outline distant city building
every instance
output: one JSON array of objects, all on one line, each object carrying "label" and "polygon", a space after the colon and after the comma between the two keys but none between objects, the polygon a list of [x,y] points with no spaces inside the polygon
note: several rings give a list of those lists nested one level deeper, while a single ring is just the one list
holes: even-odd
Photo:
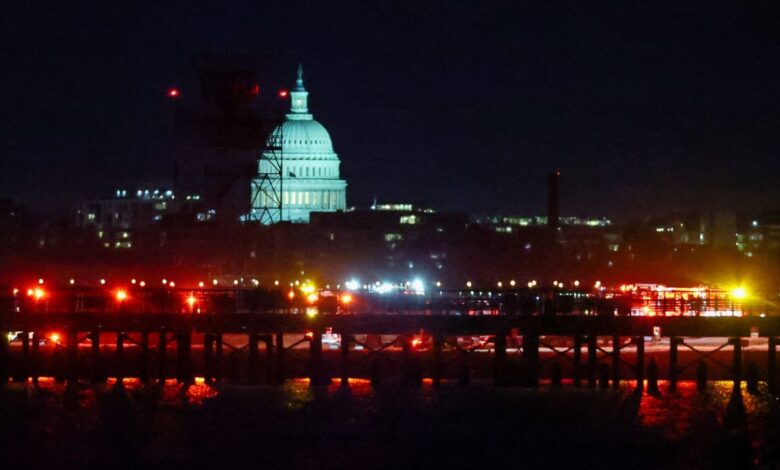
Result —
[{"label": "distant city building", "polygon": [[[119,188],[113,197],[81,202],[77,204],[75,218],[75,225],[80,228],[95,230],[97,236],[106,248],[131,248],[133,244],[133,232],[148,228],[153,224],[162,220],[163,216],[172,209],[175,198],[173,191],[168,189],[139,189],[135,191],[129,191]],[[200,197],[191,195],[186,197],[191,201]]]},{"label": "distant city building", "polygon": [[[282,176],[277,188],[281,193],[282,210],[281,221],[308,222],[311,212],[333,212],[346,209],[346,181],[340,178],[340,161],[334,150],[329,133],[309,112],[307,101],[309,92],[304,87],[302,70],[299,65],[296,87],[290,92],[291,100],[291,112],[286,115],[286,120],[270,134],[269,139],[279,139],[281,143],[280,147]],[[259,178],[252,182],[252,206],[249,220],[260,220],[263,208],[274,204],[269,196],[261,190],[262,183]],[[259,164],[259,174],[269,174],[274,172],[273,153],[264,152]]]}]

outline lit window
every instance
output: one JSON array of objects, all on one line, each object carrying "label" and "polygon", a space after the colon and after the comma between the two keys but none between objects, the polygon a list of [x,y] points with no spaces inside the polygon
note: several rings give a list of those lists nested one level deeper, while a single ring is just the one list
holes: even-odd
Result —
[{"label": "lit window", "polygon": [[306,192],[305,193],[305,205],[308,206],[310,205],[310,192],[308,191]]},{"label": "lit window", "polygon": [[287,191],[284,191],[283,194],[283,202],[285,205],[289,204],[289,195]]}]

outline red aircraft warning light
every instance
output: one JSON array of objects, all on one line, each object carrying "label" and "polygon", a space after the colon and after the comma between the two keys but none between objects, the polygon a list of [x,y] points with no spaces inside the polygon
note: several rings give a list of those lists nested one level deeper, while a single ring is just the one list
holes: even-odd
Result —
[{"label": "red aircraft warning light", "polygon": [[284,99],[288,97],[289,95],[289,91],[286,89],[282,89],[278,91],[278,96],[280,99]]},{"label": "red aircraft warning light", "polygon": [[178,88],[172,87],[173,88],[169,88],[167,92],[167,96],[172,99],[178,98],[180,94],[180,92]]}]

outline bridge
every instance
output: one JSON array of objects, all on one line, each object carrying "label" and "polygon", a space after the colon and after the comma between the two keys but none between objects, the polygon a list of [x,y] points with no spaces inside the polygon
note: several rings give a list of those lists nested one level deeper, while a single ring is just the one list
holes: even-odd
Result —
[{"label": "bridge", "polygon": [[[478,350],[489,357],[492,380],[498,385],[538,386],[541,377],[547,374],[554,385],[570,379],[575,386],[617,387],[621,380],[636,380],[636,390],[653,389],[660,375],[654,362],[645,363],[647,337],[668,337],[666,378],[673,391],[682,372],[698,366],[697,379],[706,381],[705,360],[723,367],[738,388],[744,380],[757,381],[753,363],[743,374],[743,344],[750,337],[766,338],[765,365],[767,385],[772,392],[778,392],[776,351],[780,332],[780,317],[743,316],[726,318],[557,315],[483,315],[318,313],[262,312],[219,314],[143,313],[123,311],[81,312],[34,312],[7,308],[0,316],[0,378],[27,381],[46,373],[67,381],[87,380],[104,381],[109,373],[120,379],[134,375],[145,382],[172,378],[188,383],[198,374],[209,382],[237,379],[237,367],[244,383],[278,383],[293,377],[308,377],[313,385],[329,385],[334,378],[346,385],[360,368],[376,386],[387,381],[386,363],[397,362],[401,382],[415,384],[427,377],[438,387],[446,379],[467,385],[474,369],[474,352]],[[688,338],[713,337],[720,343],[709,351],[700,350]],[[332,350],[324,347],[324,338],[337,337]],[[696,360],[680,361],[682,350]],[[57,339],[52,341],[51,332],[57,332]]]}]

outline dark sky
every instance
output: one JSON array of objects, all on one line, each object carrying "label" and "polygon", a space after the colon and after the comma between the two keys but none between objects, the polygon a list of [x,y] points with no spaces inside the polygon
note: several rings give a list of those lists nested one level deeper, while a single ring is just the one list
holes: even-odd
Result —
[{"label": "dark sky", "polygon": [[364,1],[104,1],[70,2],[10,1],[0,16],[0,197],[13,197],[36,210],[51,212],[75,199],[105,194],[117,186],[172,180],[173,166],[169,136],[170,102],[163,96],[168,85],[185,84],[194,77],[192,57],[210,53],[248,54],[269,59],[266,91],[285,81],[292,85],[296,64],[303,61],[312,112],[330,131],[348,181],[348,203],[367,206],[373,198],[420,201],[440,209],[484,213],[528,214],[544,212],[545,174],[555,167],[563,172],[563,213],[624,218],[674,209],[780,209],[780,170],[778,164],[780,109],[780,9],[772,2],[682,2],[586,1],[554,2],[422,0]]}]

